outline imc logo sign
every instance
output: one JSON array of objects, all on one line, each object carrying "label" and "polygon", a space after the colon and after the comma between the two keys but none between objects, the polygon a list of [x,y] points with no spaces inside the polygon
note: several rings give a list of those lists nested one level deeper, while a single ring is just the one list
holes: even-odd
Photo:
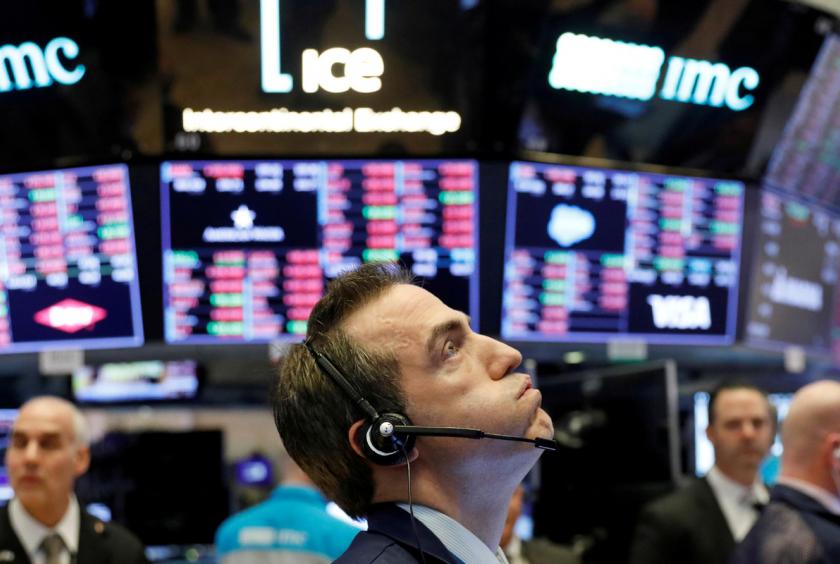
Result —
[{"label": "imc logo sign", "polygon": [[79,55],[79,45],[70,39],[65,37],[59,37],[52,40],[43,48],[32,42],[25,42],[18,45],[0,45],[0,92],[50,86],[55,82],[65,85],[76,84],[85,74],[85,66],[80,64],[73,65],[72,61]]},{"label": "imc logo sign", "polygon": [[658,97],[671,101],[716,107],[727,107],[734,111],[741,111],[751,106],[755,100],[750,92],[757,88],[760,81],[758,73],[750,67],[743,67],[732,70],[725,64],[672,56],[666,62],[664,51],[660,48],[564,32],[558,39],[548,82],[554,88],[608,96],[624,97],[646,101],[655,96],[663,73]]}]

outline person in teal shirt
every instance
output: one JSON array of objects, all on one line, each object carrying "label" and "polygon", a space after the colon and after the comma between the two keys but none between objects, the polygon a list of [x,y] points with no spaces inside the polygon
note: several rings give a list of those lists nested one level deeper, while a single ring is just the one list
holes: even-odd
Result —
[{"label": "person in teal shirt", "polygon": [[327,509],[328,502],[303,472],[285,454],[282,461],[283,478],[280,484],[266,500],[225,520],[217,530],[215,540],[217,557],[220,564],[287,564],[319,564],[332,562],[345,551],[361,528],[330,514]]}]

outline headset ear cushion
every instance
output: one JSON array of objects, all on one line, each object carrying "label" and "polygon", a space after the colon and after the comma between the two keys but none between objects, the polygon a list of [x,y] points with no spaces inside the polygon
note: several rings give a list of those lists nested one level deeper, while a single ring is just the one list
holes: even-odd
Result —
[{"label": "headset ear cushion", "polygon": [[385,413],[371,423],[362,425],[357,432],[356,440],[365,456],[370,461],[378,465],[387,466],[399,464],[406,460],[402,452],[410,453],[414,446],[416,436],[396,433],[390,436],[383,436],[380,431],[383,423],[389,423],[394,426],[399,425],[405,426],[411,424],[407,417],[394,413]]}]

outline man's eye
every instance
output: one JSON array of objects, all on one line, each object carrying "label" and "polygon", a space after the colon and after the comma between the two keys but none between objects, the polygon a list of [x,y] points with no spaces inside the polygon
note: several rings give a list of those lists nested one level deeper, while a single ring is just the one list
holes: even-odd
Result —
[{"label": "man's eye", "polygon": [[449,358],[456,355],[459,351],[459,347],[455,343],[451,341],[447,341],[444,348],[444,357]]}]

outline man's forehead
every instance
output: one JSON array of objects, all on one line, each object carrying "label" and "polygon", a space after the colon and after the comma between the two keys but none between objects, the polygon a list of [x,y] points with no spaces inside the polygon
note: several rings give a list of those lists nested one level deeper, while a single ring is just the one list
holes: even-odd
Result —
[{"label": "man's forehead", "polygon": [[719,393],[715,406],[718,414],[722,416],[737,416],[752,410],[759,409],[766,411],[769,407],[769,401],[760,391],[749,388],[735,388],[737,389],[723,390]]},{"label": "man's forehead", "polygon": [[50,432],[72,433],[72,415],[60,406],[40,405],[33,405],[23,408],[14,424],[14,429],[21,431],[35,431],[43,433]]},{"label": "man's forehead", "polygon": [[382,343],[389,342],[396,346],[404,344],[423,344],[414,340],[429,330],[439,318],[454,312],[435,296],[426,290],[417,286],[406,284],[398,284],[388,289],[379,296],[349,316],[342,325],[344,330],[350,335],[363,341]]}]

